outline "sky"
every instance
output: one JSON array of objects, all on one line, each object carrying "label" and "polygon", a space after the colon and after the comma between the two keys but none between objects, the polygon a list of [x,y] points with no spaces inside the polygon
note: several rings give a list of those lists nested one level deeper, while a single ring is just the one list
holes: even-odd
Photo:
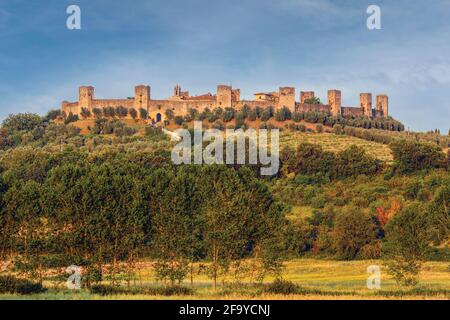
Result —
[{"label": "sky", "polygon": [[[242,98],[252,99],[254,92],[275,91],[281,86],[295,86],[297,101],[300,91],[313,91],[326,103],[328,89],[341,89],[344,106],[359,106],[359,93],[372,91],[374,98],[378,94],[389,94],[390,114],[411,130],[425,131],[437,128],[446,134],[450,128],[450,0],[221,0],[121,0],[0,0],[0,121],[10,113],[29,112],[44,114],[51,109],[59,108],[63,100],[76,101],[80,85],[94,85],[96,98],[126,98],[134,95],[134,86],[138,84],[150,84],[152,99],[162,99],[171,96],[175,84],[179,84],[193,95],[209,92],[215,93],[217,84],[228,84],[241,89]],[[368,5],[379,5],[381,12],[381,30],[369,30],[366,25]],[[81,8],[81,30],[67,30],[67,7],[74,4]]]}]

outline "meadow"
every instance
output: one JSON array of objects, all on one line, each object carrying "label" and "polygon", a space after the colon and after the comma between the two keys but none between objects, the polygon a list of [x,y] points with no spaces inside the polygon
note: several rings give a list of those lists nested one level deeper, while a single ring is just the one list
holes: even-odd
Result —
[{"label": "meadow", "polygon": [[[304,292],[298,294],[286,295],[265,293],[260,284],[251,283],[249,278],[240,278],[238,282],[231,276],[223,278],[225,285],[221,284],[215,291],[210,279],[204,274],[194,273],[194,295],[172,296],[162,296],[139,294],[128,295],[122,294],[104,296],[90,293],[87,289],[78,290],[66,290],[64,281],[45,281],[44,284],[48,291],[44,293],[24,296],[14,295],[0,295],[0,299],[75,300],[100,300],[131,299],[135,300],[162,299],[224,300],[243,299],[265,299],[269,300],[286,299],[300,300],[317,299],[377,299],[450,299],[450,271],[448,262],[426,262],[419,277],[420,284],[415,288],[411,290],[398,286],[395,281],[388,276],[380,260],[346,261],[311,259],[294,259],[284,263],[283,279],[290,281],[300,286]],[[133,285],[142,288],[163,286],[160,282],[155,281],[155,275],[151,266],[151,261],[143,264],[136,275],[136,279]],[[371,290],[367,288],[367,280],[370,275],[367,271],[367,266],[376,265],[381,266],[381,288],[377,290]],[[190,288],[190,280],[186,278],[182,285]],[[264,284],[270,283],[274,279],[269,277],[264,280]]]}]

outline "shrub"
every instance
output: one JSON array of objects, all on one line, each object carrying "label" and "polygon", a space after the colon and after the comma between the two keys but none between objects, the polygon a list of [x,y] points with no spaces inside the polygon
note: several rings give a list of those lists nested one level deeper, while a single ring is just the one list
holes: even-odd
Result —
[{"label": "shrub", "polygon": [[275,113],[275,119],[278,121],[283,121],[291,119],[292,114],[291,113],[290,109],[286,107],[283,107]]},{"label": "shrub", "polygon": [[224,130],[225,128],[225,126],[223,122],[221,121],[216,121],[212,126],[213,129]]},{"label": "shrub", "polygon": [[374,242],[364,245],[358,253],[356,257],[357,259],[362,260],[366,260],[379,259],[381,256],[381,251],[382,247],[381,245],[381,241],[374,241]]},{"label": "shrub", "polygon": [[248,113],[248,117],[247,117],[249,121],[255,121],[257,119],[257,115],[256,110],[253,109]]},{"label": "shrub", "polygon": [[306,126],[302,124],[301,124],[299,125],[298,126],[298,130],[301,132],[306,132]]},{"label": "shrub", "polygon": [[174,120],[177,125],[182,125],[184,121],[184,118],[181,116],[175,116]]},{"label": "shrub", "polygon": [[318,133],[322,133],[323,131],[323,125],[319,124],[317,125],[316,126],[316,132]]},{"label": "shrub", "polygon": [[112,295],[120,293],[121,290],[120,290],[116,287],[109,285],[99,284],[95,284],[97,285],[92,285],[90,289],[89,289],[91,294],[97,294],[103,296]]},{"label": "shrub", "polygon": [[13,276],[8,275],[4,276],[0,276],[0,293],[19,294],[24,295],[41,293],[47,290],[41,284],[29,281],[29,280],[17,278]]},{"label": "shrub", "polygon": [[288,281],[280,279],[276,279],[275,281],[266,286],[264,291],[267,293],[274,294],[291,295],[296,294],[300,291],[301,287],[296,284],[290,281]]},{"label": "shrub", "polygon": [[134,119],[136,119],[138,115],[137,111],[133,108],[132,107],[129,111],[130,116]]},{"label": "shrub", "polygon": [[70,112],[68,116],[67,116],[65,120],[65,124],[67,124],[78,121],[79,119],[78,115],[74,115],[74,114]]},{"label": "shrub", "polygon": [[224,122],[228,122],[232,120],[233,120],[234,116],[234,109],[227,107],[223,113],[222,115],[222,119]]},{"label": "shrub", "polygon": [[333,127],[333,128],[332,132],[337,135],[341,135],[343,133],[343,129],[341,125],[337,124],[336,123]]},{"label": "shrub", "polygon": [[91,115],[91,113],[89,109],[87,108],[82,108],[81,110],[81,114],[83,118],[89,118]]},{"label": "shrub", "polygon": [[294,112],[292,115],[292,120],[295,122],[301,122],[299,121],[303,120],[303,113],[298,112]]},{"label": "shrub", "polygon": [[245,129],[244,126],[245,128],[245,119],[243,114],[242,113],[238,113],[238,115],[237,113],[235,117],[236,123],[236,129],[242,128]]},{"label": "shrub", "polygon": [[173,120],[175,115],[174,114],[173,110],[169,109],[166,109],[165,114],[167,119],[172,120]]},{"label": "shrub", "polygon": [[146,109],[142,108],[139,109],[140,118],[144,120],[148,118],[148,113]]},{"label": "shrub", "polygon": [[425,169],[429,169],[438,167],[443,162],[445,155],[439,147],[429,143],[419,142],[403,139],[396,140],[390,144],[394,159],[394,165],[395,169],[402,173],[407,173]]},{"label": "shrub", "polygon": [[184,296],[193,295],[194,293],[193,289],[181,286],[167,286],[169,287],[164,287],[150,288],[144,291],[146,295],[147,294],[151,295],[172,296]]},{"label": "shrub", "polygon": [[30,131],[37,127],[41,125],[42,121],[41,117],[37,114],[25,113],[20,113],[15,115],[11,114],[2,122],[2,127],[7,129],[11,132],[16,131],[21,131],[23,130]]},{"label": "shrub", "polygon": [[94,108],[93,111],[94,116],[97,118],[101,118],[103,115],[103,110],[99,108]]}]

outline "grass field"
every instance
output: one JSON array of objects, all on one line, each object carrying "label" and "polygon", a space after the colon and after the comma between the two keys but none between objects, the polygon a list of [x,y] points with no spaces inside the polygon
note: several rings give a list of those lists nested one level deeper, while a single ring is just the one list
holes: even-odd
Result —
[{"label": "grass field", "polygon": [[363,148],[367,153],[378,159],[390,163],[393,159],[389,146],[378,143],[368,141],[354,137],[343,135],[337,135],[329,133],[295,132],[285,131],[280,134],[280,147],[289,146],[295,149],[300,143],[306,142],[320,145],[325,151],[338,152],[344,150],[353,144]]},{"label": "grass field", "polygon": [[[55,283],[46,282],[47,292],[42,294],[27,296],[0,295],[0,299],[73,299],[77,300],[94,299],[226,299],[448,299],[450,294],[450,270],[447,262],[426,262],[420,275],[420,282],[417,288],[411,291],[397,286],[395,282],[387,274],[380,261],[337,261],[310,259],[297,259],[285,263],[284,279],[294,282],[306,290],[304,294],[298,295],[281,295],[262,293],[260,286],[250,284],[247,279],[242,279],[238,286],[232,278],[227,278],[225,287],[219,286],[217,290],[213,289],[211,280],[203,274],[194,276],[194,295],[188,296],[172,296],[168,297],[144,295],[120,295],[106,296],[94,295],[85,290],[75,291],[64,289],[64,283],[59,283],[59,288],[55,288]],[[366,283],[368,276],[367,267],[371,265],[380,265],[382,272],[380,290],[368,290]],[[136,285],[143,286],[155,286],[162,285],[155,282],[153,272],[148,263],[140,272]],[[183,285],[190,286],[188,278]],[[264,281],[269,282],[274,279],[269,278]]]}]

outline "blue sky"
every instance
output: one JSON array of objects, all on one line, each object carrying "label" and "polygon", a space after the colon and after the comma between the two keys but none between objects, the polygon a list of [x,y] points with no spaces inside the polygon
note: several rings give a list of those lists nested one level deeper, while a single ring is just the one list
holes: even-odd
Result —
[{"label": "blue sky", "polygon": [[[297,90],[314,90],[322,100],[326,102],[326,89],[342,89],[344,106],[359,106],[359,92],[385,93],[389,95],[391,114],[413,130],[426,130],[439,128],[446,134],[450,126],[450,0],[370,0],[229,0],[225,1],[205,0],[138,0],[126,1],[104,0],[0,0],[0,120],[10,113],[33,112],[43,114],[50,109],[59,107],[62,100],[76,101],[78,85],[94,85],[97,98],[132,97],[135,84],[150,84],[153,98],[165,98],[171,95],[174,85],[178,83],[193,94],[214,92],[217,84],[230,84],[240,89],[244,98],[251,98],[254,91],[275,90],[280,86],[295,86]],[[82,30],[69,31],[66,27],[66,7],[74,3],[81,7]],[[371,31],[366,28],[367,8],[371,4],[380,5],[382,15],[382,30]]]}]

